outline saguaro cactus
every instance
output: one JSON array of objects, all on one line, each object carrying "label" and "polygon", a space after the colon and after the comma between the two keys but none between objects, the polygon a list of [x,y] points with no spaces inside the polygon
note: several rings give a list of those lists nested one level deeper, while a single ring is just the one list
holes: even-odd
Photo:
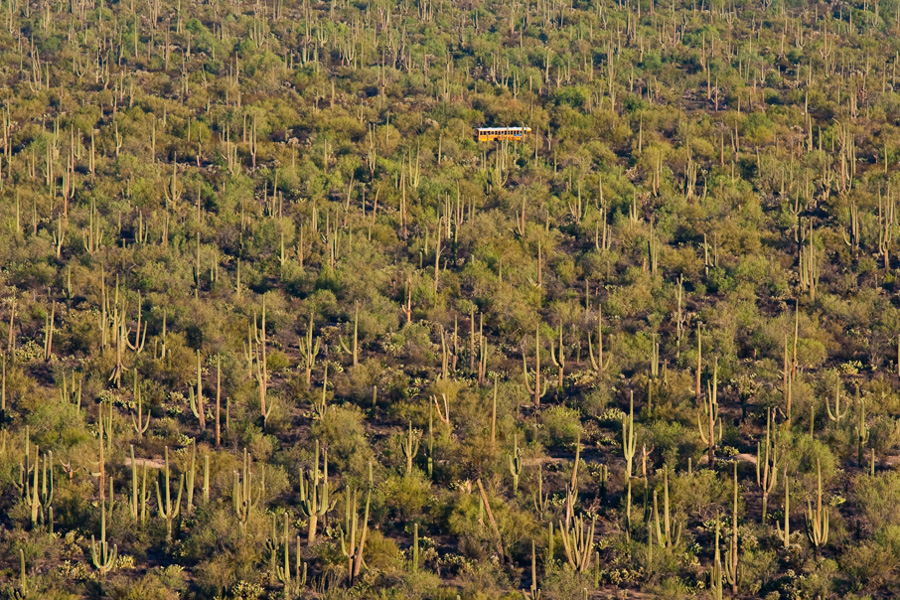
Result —
[{"label": "saguaro cactus", "polygon": [[135,523],[139,523],[143,526],[146,522],[148,512],[147,507],[150,499],[150,495],[147,491],[147,464],[145,460],[143,463],[143,470],[141,482],[139,487],[137,468],[134,453],[133,444],[130,448],[131,458],[132,482],[132,492],[129,506],[132,518]]},{"label": "saguaro cactus", "polygon": [[133,392],[136,408],[137,415],[131,415],[133,427],[139,438],[142,438],[149,428],[150,420],[150,409],[147,410],[146,416],[144,416],[142,402],[143,396],[139,382],[137,369],[135,367],[134,372],[134,381]]},{"label": "saguaro cactus", "polygon": [[405,477],[409,477],[412,473],[413,463],[419,448],[419,436],[414,434],[414,433],[410,419],[408,427],[408,431],[406,441],[401,446],[402,451],[406,459],[406,468]]},{"label": "saguaro cactus", "polygon": [[518,492],[519,478],[523,468],[519,449],[517,441],[517,435],[514,435],[514,449],[512,454],[510,454],[508,458],[509,462],[509,469],[513,479],[513,492],[516,496]]},{"label": "saguaro cactus", "polygon": [[314,323],[312,314],[310,314],[309,323],[307,327],[306,335],[299,342],[299,348],[305,375],[305,381],[307,389],[311,384],[311,379],[312,371],[315,365],[320,346],[320,338],[313,338],[313,331]]},{"label": "saguaro cactus", "polygon": [[820,461],[817,458],[817,500],[815,510],[810,500],[807,500],[806,527],[807,538],[813,546],[817,558],[821,549],[827,542],[829,531],[829,517],[827,509],[822,503],[823,492]]},{"label": "saguaro cactus", "polygon": [[835,386],[835,407],[833,412],[827,398],[825,400],[827,414],[830,420],[834,421],[839,426],[841,421],[849,412],[849,407],[845,407],[843,411],[841,411],[840,381],[836,379]]},{"label": "saguaro cactus", "polygon": [[558,328],[559,348],[557,352],[553,343],[552,338],[550,347],[551,355],[551,360],[557,368],[558,376],[557,386],[560,391],[563,387],[564,372],[566,364],[565,349],[562,330],[562,325],[561,322]]},{"label": "saguaro cactus", "polygon": [[533,385],[529,383],[529,371],[524,351],[522,355],[523,359],[523,366],[524,382],[527,392],[534,397],[534,406],[539,409],[541,398],[546,394],[548,387],[548,382],[545,382],[542,388],[541,383],[540,337],[539,328],[536,328],[535,341],[535,366],[533,372]]},{"label": "saguaro cactus", "polygon": [[101,537],[98,544],[93,535],[91,537],[91,548],[92,562],[102,578],[114,568],[117,555],[117,545],[110,547],[106,539],[106,511],[105,500],[101,500]]},{"label": "saguaro cactus", "polygon": [[334,506],[336,500],[329,501],[329,492],[327,450],[324,452],[323,469],[321,476],[318,466],[319,460],[319,443],[317,439],[315,446],[315,457],[313,467],[305,477],[302,468],[300,474],[300,500],[299,509],[302,515],[309,520],[308,531],[308,545],[312,545],[316,541],[317,526],[319,517],[324,517]]},{"label": "saguaro cactus", "polygon": [[656,531],[656,535],[658,542],[661,547],[671,548],[677,545],[681,539],[682,528],[680,522],[675,522],[670,513],[668,475],[668,468],[664,467],[664,474],[663,499],[663,519],[661,525],[658,504],[658,491],[654,489],[653,496],[653,511]]},{"label": "saguaro cactus", "polygon": [[630,479],[632,472],[633,461],[636,451],[636,441],[634,425],[633,391],[630,392],[630,408],[629,415],[623,419],[622,428],[623,446],[623,450],[626,463],[626,477]]},{"label": "saguaro cactus", "polygon": [[768,496],[775,487],[777,479],[778,464],[777,448],[771,437],[772,416],[770,408],[767,414],[767,422],[766,437],[764,451],[762,451],[759,442],[757,445],[757,452],[756,473],[757,483],[761,490],[762,494],[762,521],[765,526],[767,515],[767,508]]},{"label": "saguaro cactus", "polygon": [[160,516],[166,521],[167,531],[166,541],[170,544],[172,540],[173,524],[175,519],[179,516],[182,496],[184,488],[184,475],[180,475],[176,500],[172,503],[172,496],[170,486],[170,474],[168,452],[168,447],[165,448],[165,468],[163,473],[165,490],[165,499],[162,495],[158,480],[156,484],[157,507]]},{"label": "saguaro cactus", "polygon": [[560,523],[560,531],[566,556],[571,567],[581,573],[589,570],[593,553],[593,544],[596,522],[596,516],[592,517],[589,527],[582,516],[574,517],[572,528],[565,527],[563,523]]},{"label": "saguaro cactus", "polygon": [[252,472],[250,468],[250,464],[249,453],[245,447],[243,458],[243,473],[234,472],[233,496],[232,494],[233,508],[238,520],[241,533],[242,533],[252,511],[257,505],[262,494],[262,488],[259,489],[254,498],[252,484]]},{"label": "saguaro cactus", "polygon": [[712,384],[708,386],[706,402],[703,404],[704,415],[703,419],[698,413],[698,428],[702,440],[708,447],[708,458],[711,469],[715,462],[715,447],[722,434],[722,426],[719,417],[719,409],[717,401],[717,359],[714,363],[713,378]]},{"label": "saguaro cactus", "polygon": [[348,573],[351,584],[359,575],[363,561],[363,557],[368,529],[368,521],[372,490],[370,486],[367,493],[364,512],[361,525],[359,520],[357,494],[355,490],[349,493],[346,509],[344,526],[341,530],[341,549],[348,561]]}]

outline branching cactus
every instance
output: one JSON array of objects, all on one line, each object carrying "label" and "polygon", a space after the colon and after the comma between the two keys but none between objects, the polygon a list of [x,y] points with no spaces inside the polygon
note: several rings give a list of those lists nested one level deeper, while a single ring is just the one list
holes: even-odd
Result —
[{"label": "branching cactus", "polygon": [[720,522],[719,515],[717,512],[716,521],[714,555],[714,561],[710,573],[710,589],[714,600],[722,600],[723,596],[723,566],[721,558],[720,545]]},{"label": "branching cactus", "polygon": [[715,459],[715,445],[721,440],[722,432],[722,425],[719,416],[719,408],[717,400],[717,359],[714,363],[713,378],[712,385],[708,384],[707,396],[706,401],[703,406],[703,418],[698,413],[698,427],[701,439],[708,446],[708,456],[710,468],[714,467]]},{"label": "branching cactus", "polygon": [[106,512],[105,501],[101,500],[101,537],[98,544],[93,535],[91,537],[91,549],[92,561],[95,567],[99,572],[101,579],[115,567],[117,552],[117,545],[110,547],[106,539]]},{"label": "branching cactus", "polygon": [[596,516],[592,518],[589,526],[581,515],[574,519],[571,529],[560,523],[560,531],[566,556],[570,566],[581,574],[589,571],[593,553],[593,543],[595,532]]},{"label": "branching cactus", "polygon": [[633,391],[630,392],[630,410],[628,415],[623,420],[622,427],[623,451],[626,463],[626,477],[630,479],[632,473],[633,461],[636,451],[636,440],[634,424],[634,412]]},{"label": "branching cactus", "polygon": [[233,503],[233,508],[239,524],[241,534],[243,534],[244,528],[252,512],[257,506],[262,494],[262,488],[259,489],[254,498],[252,484],[252,472],[250,468],[250,464],[249,453],[245,447],[243,458],[243,473],[234,472],[234,479],[232,499]]},{"label": "branching cactus", "polygon": [[513,453],[508,456],[509,465],[509,469],[513,479],[513,491],[514,495],[518,495],[518,488],[520,475],[523,469],[521,454],[517,441],[517,435],[514,435],[514,448]]},{"label": "branching cactus", "polygon": [[35,446],[35,453],[38,457],[34,466],[32,467],[33,481],[29,483],[29,476],[24,466],[23,469],[23,487],[25,501],[30,509],[31,517],[31,523],[33,528],[37,526],[39,519],[42,515],[41,508],[40,479],[39,481],[41,463],[38,446]]},{"label": "branching cactus", "polygon": [[300,499],[299,508],[302,515],[309,520],[308,531],[308,545],[314,545],[316,538],[318,519],[324,516],[335,507],[336,499],[330,499],[330,491],[328,479],[328,470],[327,449],[324,453],[323,462],[323,469],[321,475],[318,467],[319,459],[319,443],[317,439],[315,447],[315,457],[313,467],[306,476],[301,468],[300,475]]},{"label": "branching cactus", "polygon": [[820,461],[817,458],[817,499],[815,508],[813,508],[811,501],[807,499],[806,528],[807,537],[814,549],[816,556],[818,557],[821,549],[827,542],[829,531],[829,517],[827,507],[823,505],[823,492]]},{"label": "branching cactus", "polygon": [[311,384],[312,369],[314,369],[320,346],[320,338],[313,338],[313,331],[314,323],[312,314],[310,314],[309,322],[305,337],[300,339],[299,344],[299,348],[301,356],[301,363],[304,369],[305,375],[305,381],[307,390]]},{"label": "branching cactus", "polygon": [[191,387],[189,395],[189,404],[191,411],[198,421],[201,431],[205,431],[206,423],[206,419],[204,401],[203,397],[202,382],[201,355],[198,349],[196,356],[196,374],[197,378],[196,387],[196,394]]},{"label": "branching cactus", "polygon": [[26,566],[24,553],[24,549],[20,549],[19,553],[20,563],[20,568],[19,581],[17,587],[12,592],[12,598],[15,600],[27,600],[30,596],[30,590],[26,573]]},{"label": "branching cactus", "polygon": [[850,407],[846,406],[842,412],[841,407],[840,381],[836,380],[835,385],[835,395],[834,408],[833,412],[827,398],[827,396],[825,401],[828,418],[833,421],[839,426],[842,419],[848,415]]},{"label": "branching cactus", "polygon": [[172,501],[168,452],[168,446],[165,449],[165,467],[162,475],[164,479],[165,497],[161,494],[161,490],[158,480],[156,485],[157,508],[160,516],[166,521],[167,535],[166,540],[168,545],[172,543],[173,525],[175,519],[179,516],[182,496],[185,481],[184,474],[180,475],[178,486],[177,496],[174,504]]},{"label": "branching cactus", "polygon": [[290,555],[290,543],[288,531],[288,517],[286,513],[284,516],[283,550],[283,565],[277,565],[275,570],[277,579],[283,584],[283,597],[287,600],[298,597],[307,580],[307,565],[301,559],[301,547],[300,536],[296,536],[296,557],[294,574],[292,574]]},{"label": "branching cactus", "polygon": [[566,363],[564,342],[563,341],[562,324],[560,324],[558,329],[559,347],[558,352],[556,351],[552,339],[550,348],[551,354],[551,360],[557,368],[558,377],[557,386],[560,391],[563,387],[563,382]]},{"label": "branching cactus", "polygon": [[134,454],[133,444],[130,448],[131,458],[132,482],[132,491],[129,506],[132,519],[135,523],[140,523],[142,527],[146,522],[148,511],[148,503],[150,499],[150,495],[147,491],[147,464],[145,460],[143,463],[142,476],[140,485],[138,479],[137,466]]},{"label": "branching cactus", "polygon": [[356,305],[354,314],[352,346],[341,336],[339,339],[339,343],[346,353],[352,355],[352,366],[358,366],[358,332],[359,310],[358,304]]},{"label": "branching cactus", "polygon": [[668,470],[665,466],[664,471],[663,500],[663,518],[661,524],[658,503],[658,491],[654,489],[653,496],[653,509],[656,532],[657,539],[661,547],[670,548],[677,546],[680,541],[682,530],[681,522],[676,522],[670,513],[668,474]]},{"label": "branching cactus", "polygon": [[406,466],[405,477],[409,477],[412,472],[414,459],[418,452],[420,439],[419,436],[414,433],[410,419],[409,423],[407,436],[405,441],[401,446],[402,451],[406,459]]},{"label": "branching cactus", "polygon": [[326,362],[324,366],[324,371],[322,387],[322,394],[313,400],[313,418],[317,420],[322,420],[325,418],[327,407],[328,368],[328,363]]},{"label": "branching cactus", "polygon": [[[524,382],[527,392],[534,397],[534,406],[539,409],[541,399],[546,393],[549,386],[545,381],[542,388],[541,383],[540,337],[539,329],[536,329],[535,340],[535,366],[533,370],[533,375],[529,375],[529,370],[526,357],[523,350],[523,366]],[[533,385],[529,383],[530,376],[533,380]]]},{"label": "branching cactus", "polygon": [[340,530],[341,550],[348,562],[348,573],[351,585],[359,575],[363,562],[363,557],[368,529],[368,522],[372,489],[370,487],[367,493],[364,511],[361,524],[358,512],[358,502],[357,495],[355,490],[349,493],[346,504],[346,511],[344,525]]},{"label": "branching cactus", "polygon": [[150,411],[148,407],[146,415],[144,417],[142,402],[143,396],[138,378],[138,373],[136,367],[134,370],[134,382],[133,393],[137,411],[137,415],[131,415],[134,430],[140,439],[147,432],[150,422]]},{"label": "branching cactus", "polygon": [[776,486],[778,467],[777,447],[771,436],[772,420],[771,409],[768,409],[766,436],[764,450],[757,443],[756,479],[762,493],[762,523],[765,525],[767,517],[767,505],[769,495]]},{"label": "branching cactus", "polygon": [[790,481],[787,473],[785,473],[784,480],[785,495],[784,500],[784,525],[783,527],[776,525],[779,535],[782,537],[784,550],[788,550],[790,546]]},{"label": "branching cactus", "polygon": [[42,471],[41,484],[39,492],[39,499],[42,510],[39,516],[40,520],[48,526],[48,531],[52,532],[53,522],[53,512],[52,505],[54,494],[53,467],[53,454],[51,450],[44,454],[42,465]]}]

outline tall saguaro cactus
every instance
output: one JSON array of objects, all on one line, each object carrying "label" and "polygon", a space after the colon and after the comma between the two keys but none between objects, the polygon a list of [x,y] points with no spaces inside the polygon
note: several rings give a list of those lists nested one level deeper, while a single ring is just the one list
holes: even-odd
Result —
[{"label": "tall saguaro cactus", "polygon": [[161,494],[161,490],[158,480],[156,485],[157,508],[160,516],[166,521],[167,533],[166,541],[170,544],[172,540],[173,528],[173,523],[180,513],[181,500],[185,482],[183,473],[179,478],[178,489],[176,499],[174,503],[172,501],[168,452],[168,446],[165,449],[165,468],[162,475],[164,479],[165,497]]},{"label": "tall saguaro cactus", "polygon": [[243,535],[244,528],[252,512],[257,505],[262,494],[261,488],[254,497],[252,485],[252,472],[250,468],[250,462],[249,453],[245,447],[243,455],[243,469],[242,473],[235,471],[232,497],[233,509],[238,520],[240,531]]},{"label": "tall saguaro cactus", "polygon": [[324,451],[323,468],[321,475],[318,466],[320,453],[318,439],[315,444],[315,454],[314,465],[308,474],[304,474],[302,468],[300,474],[300,502],[299,507],[301,514],[309,520],[308,531],[308,545],[315,543],[319,518],[325,516],[334,506],[336,500],[330,498],[330,491],[328,477],[328,467],[327,450]]},{"label": "tall saguaro cactus", "polygon": [[105,500],[101,500],[101,537],[98,544],[93,535],[91,537],[91,548],[92,562],[99,572],[101,579],[115,567],[117,552],[117,545],[110,547],[106,539],[106,512]]},{"label": "tall saguaro cactus", "polygon": [[757,452],[756,473],[757,483],[761,490],[762,494],[762,521],[765,526],[767,518],[767,505],[769,495],[776,485],[778,469],[778,462],[777,447],[771,437],[772,418],[771,409],[769,409],[767,415],[767,423],[766,436],[764,450],[761,450],[759,442],[757,445]]},{"label": "tall saguaro cactus", "polygon": [[822,503],[823,492],[820,461],[817,458],[817,499],[815,509],[814,509],[810,500],[807,500],[806,529],[807,537],[814,549],[816,555],[818,558],[821,548],[827,543],[829,531],[829,517],[827,509]]},{"label": "tall saguaro cactus", "polygon": [[524,382],[527,392],[534,397],[534,407],[539,408],[541,399],[546,393],[549,385],[545,380],[542,388],[541,381],[540,337],[539,328],[536,328],[535,339],[535,366],[533,370],[533,385],[529,383],[529,370],[524,351],[522,355],[523,359],[523,366]]},{"label": "tall saguaro cactus", "polygon": [[630,479],[632,472],[633,461],[636,451],[636,440],[634,424],[634,404],[633,391],[630,392],[630,409],[629,413],[623,420],[622,427],[623,451],[626,463],[626,477]]}]

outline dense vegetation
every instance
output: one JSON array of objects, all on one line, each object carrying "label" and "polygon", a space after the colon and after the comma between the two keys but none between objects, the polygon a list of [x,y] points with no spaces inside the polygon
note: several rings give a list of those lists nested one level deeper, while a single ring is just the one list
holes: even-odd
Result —
[{"label": "dense vegetation", "polygon": [[[0,592],[15,598],[377,598],[432,599],[661,597],[884,598],[900,594],[900,331],[897,200],[900,190],[900,1],[605,0],[296,2],[1,0],[0,10],[0,344]],[[528,125],[533,131],[520,143],[477,143],[474,126]]]}]

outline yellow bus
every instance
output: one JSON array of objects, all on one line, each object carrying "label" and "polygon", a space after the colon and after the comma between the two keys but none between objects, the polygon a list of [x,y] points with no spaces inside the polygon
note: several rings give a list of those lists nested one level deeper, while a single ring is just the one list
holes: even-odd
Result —
[{"label": "yellow bus", "polygon": [[502,141],[522,141],[525,135],[531,132],[531,127],[483,127],[477,129],[477,139],[479,142]]}]

